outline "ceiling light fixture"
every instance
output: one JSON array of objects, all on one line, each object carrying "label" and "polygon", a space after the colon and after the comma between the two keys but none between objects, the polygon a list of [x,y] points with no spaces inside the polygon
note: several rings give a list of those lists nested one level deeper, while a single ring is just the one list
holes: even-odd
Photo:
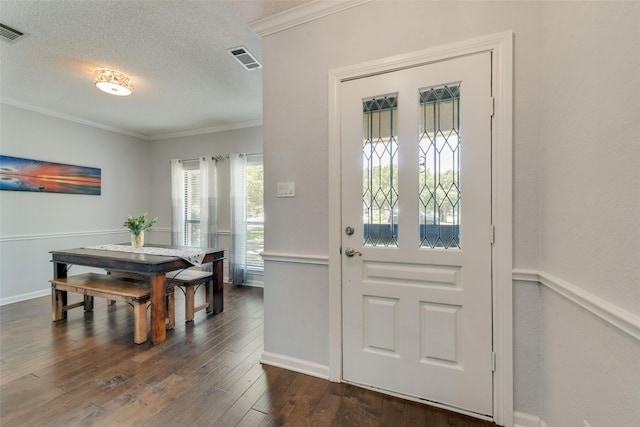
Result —
[{"label": "ceiling light fixture", "polygon": [[94,83],[97,88],[102,91],[113,95],[122,96],[130,96],[133,92],[133,83],[130,77],[123,73],[116,71],[105,69],[99,69],[94,72]]}]

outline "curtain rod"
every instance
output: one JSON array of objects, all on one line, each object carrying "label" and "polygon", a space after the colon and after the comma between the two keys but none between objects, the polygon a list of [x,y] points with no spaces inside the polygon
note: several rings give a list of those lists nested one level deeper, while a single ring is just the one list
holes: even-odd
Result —
[{"label": "curtain rod", "polygon": [[[224,158],[229,158],[230,154],[227,154],[223,155],[211,156],[212,160],[216,160],[216,161],[220,160],[224,160]],[[241,157],[242,156],[262,155],[264,153],[240,153]],[[200,159],[200,157],[196,158],[190,159],[178,159],[183,162],[196,161]],[[206,156],[201,156],[204,157],[208,157]]]}]

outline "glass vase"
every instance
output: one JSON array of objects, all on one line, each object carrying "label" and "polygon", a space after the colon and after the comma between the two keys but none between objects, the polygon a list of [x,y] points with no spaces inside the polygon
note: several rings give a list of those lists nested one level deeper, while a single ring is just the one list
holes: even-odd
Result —
[{"label": "glass vase", "polygon": [[131,234],[131,246],[137,248],[142,248],[144,245],[144,231],[142,231],[137,234]]}]

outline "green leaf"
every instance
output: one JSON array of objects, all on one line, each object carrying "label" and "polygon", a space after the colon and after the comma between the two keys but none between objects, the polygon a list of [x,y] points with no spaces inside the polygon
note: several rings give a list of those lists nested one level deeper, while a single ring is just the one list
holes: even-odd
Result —
[{"label": "green leaf", "polygon": [[158,218],[156,217],[148,221],[147,220],[147,214],[146,212],[137,217],[133,217],[131,214],[127,217],[123,224],[124,227],[128,228],[131,234],[136,235],[143,231],[151,230],[156,223]]}]

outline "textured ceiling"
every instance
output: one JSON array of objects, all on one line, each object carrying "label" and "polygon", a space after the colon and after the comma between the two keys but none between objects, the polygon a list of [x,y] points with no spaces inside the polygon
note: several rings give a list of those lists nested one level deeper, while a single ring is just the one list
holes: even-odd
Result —
[{"label": "textured ceiling", "polygon": [[[27,37],[12,43],[0,40],[0,102],[93,123],[152,139],[204,129],[234,127],[262,120],[262,70],[247,71],[226,51],[230,48],[244,46],[261,62],[261,40],[248,28],[248,23],[299,5],[308,1],[253,0],[205,1],[129,1],[100,0],[96,1],[63,0],[44,1],[14,1],[0,0],[0,22],[26,33]],[[134,81],[134,94],[129,97],[112,96],[99,91],[93,86],[92,75],[96,68],[114,69],[128,74]]]}]

